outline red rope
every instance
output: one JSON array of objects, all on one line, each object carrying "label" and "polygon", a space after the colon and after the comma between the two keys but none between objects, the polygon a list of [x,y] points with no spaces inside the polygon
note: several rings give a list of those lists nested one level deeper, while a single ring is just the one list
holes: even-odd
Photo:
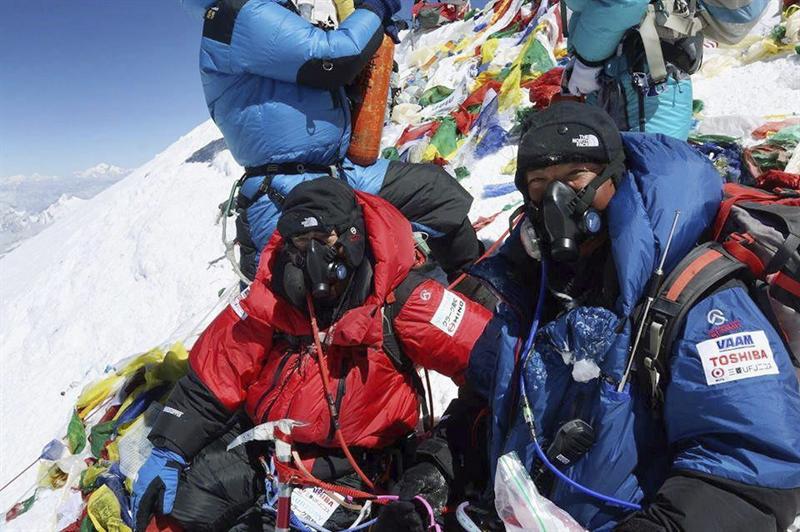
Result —
[{"label": "red rope", "polygon": [[355,499],[375,499],[375,495],[369,493],[344,486],[339,486],[325,482],[301,470],[275,460],[274,462],[276,471],[282,483],[310,487],[318,487],[325,490],[337,493],[341,495]]},{"label": "red rope", "polygon": [[327,400],[332,421],[334,425],[336,438],[340,446],[348,461],[362,481],[369,489],[374,490],[375,488],[372,482],[363,472],[353,457],[344,438],[339,425],[338,414],[333,398],[330,393],[329,376],[324,353],[319,337],[319,330],[314,310],[313,301],[311,295],[307,293],[306,298],[311,323],[314,342],[317,353],[317,359],[323,383],[324,392]]}]

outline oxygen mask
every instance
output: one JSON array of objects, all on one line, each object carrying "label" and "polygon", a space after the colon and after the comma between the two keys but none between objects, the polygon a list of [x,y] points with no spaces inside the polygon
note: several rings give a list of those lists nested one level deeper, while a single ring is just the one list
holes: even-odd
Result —
[{"label": "oxygen mask", "polygon": [[[539,204],[529,203],[527,210],[527,216],[531,224],[524,227],[522,232],[523,244],[530,255],[545,252],[556,262],[574,262],[579,260],[581,243],[599,233],[602,227],[601,217],[597,210],[590,207],[591,199],[582,198],[589,186],[577,192],[565,183],[556,180],[549,183]],[[591,192],[592,199],[595,193],[592,187]]]}]

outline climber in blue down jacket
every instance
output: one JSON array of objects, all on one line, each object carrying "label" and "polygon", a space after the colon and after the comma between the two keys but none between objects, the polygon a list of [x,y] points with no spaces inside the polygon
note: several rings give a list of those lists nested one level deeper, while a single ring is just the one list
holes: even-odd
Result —
[{"label": "climber in blue down jacket", "polygon": [[399,0],[365,0],[357,5],[355,11],[335,29],[317,27],[300,16],[291,0],[181,0],[183,7],[204,19],[200,56],[201,79],[211,117],[219,127],[235,160],[245,168],[247,176],[238,195],[237,239],[241,249],[241,269],[246,276],[253,278],[260,253],[275,229],[282,200],[296,184],[328,174],[345,179],[353,188],[383,197],[395,205],[412,223],[415,229],[426,233],[433,256],[450,275],[460,270],[479,256],[480,245],[467,216],[473,198],[445,171],[433,164],[411,164],[380,159],[370,167],[357,166],[346,158],[351,132],[351,108],[344,88],[353,81],[379,47],[385,32],[397,35],[391,16],[400,9]]},{"label": "climber in blue down jacket", "polygon": [[692,125],[693,99],[691,76],[702,64],[704,36],[728,44],[735,44],[747,35],[766,10],[769,0],[665,0],[657,2],[646,0],[564,0],[572,12],[568,26],[568,46],[572,60],[564,79],[567,91],[576,96],[587,96],[587,100],[600,106],[610,113],[622,130],[659,133],[686,140]]},{"label": "climber in blue down jacket", "polygon": [[[668,241],[676,210],[681,211],[663,267],[666,275],[691,251],[714,219],[721,199],[721,179],[711,164],[684,143],[659,134],[619,133],[610,116],[595,106],[564,101],[534,115],[520,141],[516,182],[526,201],[526,216],[498,253],[470,269],[500,297],[493,318],[471,353],[468,383],[490,403],[488,458],[493,478],[498,457],[515,450],[545,495],[587,528],[632,531],[784,531],[800,511],[800,391],[787,348],[742,284],[735,279],[709,289],[690,310],[666,360],[657,388],[663,391],[663,401],[644,385],[649,372],[636,366],[637,376],[621,386],[636,328],[636,317]],[[758,364],[740,363],[742,372],[717,370],[715,365],[730,363],[736,351],[758,352]],[[543,455],[562,466],[562,474],[595,494],[588,494],[544,466]],[[572,437],[567,449],[551,456],[555,439]],[[525,348],[535,318],[540,324],[529,349]],[[617,499],[609,503],[597,495]]]}]

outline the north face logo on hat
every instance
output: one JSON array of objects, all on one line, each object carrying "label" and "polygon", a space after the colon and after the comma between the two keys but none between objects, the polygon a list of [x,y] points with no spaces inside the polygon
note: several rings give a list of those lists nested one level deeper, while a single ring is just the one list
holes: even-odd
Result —
[{"label": "the north face logo on hat", "polygon": [[576,147],[585,148],[599,147],[599,141],[596,135],[590,134],[582,134],[578,136],[571,139],[572,142]]},{"label": "the north face logo on hat", "polygon": [[315,217],[305,217],[300,223],[304,228],[315,227],[319,226],[320,225],[318,221]]}]

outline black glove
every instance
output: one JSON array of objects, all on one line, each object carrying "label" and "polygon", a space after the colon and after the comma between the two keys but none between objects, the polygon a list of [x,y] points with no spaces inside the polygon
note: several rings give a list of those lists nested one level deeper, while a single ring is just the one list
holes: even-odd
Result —
[{"label": "black glove", "polygon": [[381,511],[377,521],[373,528],[374,532],[425,532],[426,528],[422,517],[418,511],[415,503],[405,500],[398,500],[387,504]]},{"label": "black glove", "polygon": [[382,509],[375,527],[375,532],[391,532],[398,531],[425,532],[430,521],[430,516],[423,504],[413,498],[418,495],[424,498],[432,507],[437,518],[440,517],[448,498],[448,484],[443,474],[433,463],[423,462],[413,466],[404,472],[393,491],[397,492],[400,499],[387,505]]}]

